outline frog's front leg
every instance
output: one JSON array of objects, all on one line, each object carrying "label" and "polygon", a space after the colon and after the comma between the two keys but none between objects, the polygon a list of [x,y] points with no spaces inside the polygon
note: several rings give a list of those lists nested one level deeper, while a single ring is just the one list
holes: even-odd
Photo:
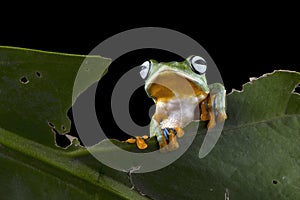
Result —
[{"label": "frog's front leg", "polygon": [[[157,118],[158,118],[157,115],[154,115],[152,118],[150,125],[150,137],[155,136],[156,136],[157,140],[159,144],[159,148],[161,152],[164,152],[169,151],[169,147],[168,142],[171,141],[170,138],[174,141],[172,143],[176,142],[178,147],[178,144],[176,140],[176,136],[174,139],[173,135],[170,137],[169,138],[169,133],[166,129],[162,129],[160,124],[158,123]],[[174,146],[173,144],[172,146]],[[175,145],[176,147],[176,144]],[[171,145],[170,146],[171,148]]]},{"label": "frog's front leg", "polygon": [[215,127],[217,121],[218,122],[224,122],[227,117],[225,109],[226,109],[226,104],[225,100],[226,96],[226,91],[224,87],[224,86],[219,83],[215,83],[210,85],[209,84],[210,93],[208,97],[205,100],[201,102],[201,114],[200,119],[204,121],[209,120],[209,122],[207,126],[208,129]]},{"label": "frog's front leg", "polygon": [[[176,139],[176,135],[177,133],[175,129],[173,129],[161,128],[161,125],[157,122],[156,118],[158,118],[158,115],[154,115],[151,120],[150,125],[150,137],[155,136],[156,136],[157,140],[159,144],[159,148],[161,152],[171,151],[177,149],[179,146]],[[136,143],[137,147],[140,149],[146,149],[148,146],[145,142],[149,137],[145,135],[141,137],[139,136],[132,138],[126,140],[127,143],[132,143],[132,144]],[[183,131],[179,132],[178,130],[179,134],[183,135]]]},{"label": "frog's front leg", "polygon": [[137,143],[136,144],[139,149],[145,149],[149,146],[145,143],[145,139],[146,141],[149,137],[145,135],[143,136],[137,136],[133,138],[127,139],[125,142],[133,144],[133,143]]},{"label": "frog's front leg", "polygon": [[151,121],[150,126],[150,137],[155,136],[156,136],[157,140],[159,144],[159,148],[161,152],[171,151],[176,150],[179,146],[179,145],[177,141],[177,137],[182,137],[184,133],[182,129],[178,127],[174,128],[164,128],[158,123],[155,115],[154,116]]},{"label": "frog's front leg", "polygon": [[157,140],[159,144],[159,147],[161,150],[165,148],[166,151],[167,149],[167,141],[165,137],[164,136],[162,129],[160,128],[160,124],[155,120],[154,116],[153,116],[150,123],[150,137],[156,136]]}]

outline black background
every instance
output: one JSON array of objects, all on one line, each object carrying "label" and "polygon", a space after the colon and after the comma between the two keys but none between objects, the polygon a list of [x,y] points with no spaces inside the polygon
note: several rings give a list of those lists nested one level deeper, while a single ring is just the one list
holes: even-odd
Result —
[{"label": "black background", "polygon": [[79,54],[87,54],[95,47],[104,40],[113,35],[126,30],[139,27],[150,26],[164,27],[179,31],[191,37],[201,44],[211,56],[217,65],[220,71],[224,81],[226,89],[230,92],[232,88],[241,89],[241,85],[249,80],[249,77],[257,77],[265,73],[271,72],[276,69],[280,69],[299,70],[300,31],[298,27],[300,20],[297,20],[296,16],[287,17],[282,14],[282,16],[273,16],[268,19],[240,19],[238,15],[235,18],[211,20],[210,18],[200,21],[181,22],[172,21],[156,23],[152,22],[145,23],[130,21],[96,22],[68,21],[57,20],[35,21],[38,19],[19,19],[15,25],[13,21],[6,26],[7,23],[1,26],[0,35],[0,45],[14,46],[59,52]]},{"label": "black background", "polygon": [[[126,30],[139,27],[152,26],[170,28],[181,32],[193,38],[204,47],[216,63],[223,78],[225,87],[228,94],[233,88],[241,90],[241,85],[249,81],[249,77],[258,77],[262,75],[273,71],[277,69],[282,69],[300,71],[299,53],[300,41],[300,32],[297,26],[299,25],[298,16],[294,16],[292,11],[285,15],[281,12],[267,13],[262,13],[263,17],[255,15],[258,14],[254,11],[245,16],[241,16],[241,12],[228,18],[225,14],[221,14],[213,20],[211,15],[198,16],[187,16],[181,21],[176,19],[162,20],[155,22],[151,20],[140,22],[136,21],[138,17],[128,20],[120,21],[121,16],[117,17],[113,22],[106,19],[90,21],[88,19],[79,21],[80,17],[40,19],[38,15],[31,18],[19,18],[15,21],[2,24],[0,31],[0,45],[14,46],[49,51],[79,54],[88,54],[95,47],[104,40],[113,35]],[[145,124],[149,119],[147,110],[152,103],[146,96],[144,91],[140,90],[132,98],[130,109],[133,119],[139,124]],[[167,53],[155,52],[149,50],[130,55],[119,60],[118,63],[137,63],[149,57],[161,61],[169,61],[176,56]],[[113,85],[121,74],[126,72],[126,69],[118,70],[116,63],[114,68],[112,68],[98,88],[99,93],[109,94]],[[107,117],[101,121],[109,132],[116,133],[121,132],[117,127],[111,117]],[[109,103],[109,99],[98,98],[97,104],[101,105]],[[127,136],[122,134],[116,138],[124,139]],[[110,116],[109,109],[105,113]],[[148,133],[140,133],[144,135]]]}]

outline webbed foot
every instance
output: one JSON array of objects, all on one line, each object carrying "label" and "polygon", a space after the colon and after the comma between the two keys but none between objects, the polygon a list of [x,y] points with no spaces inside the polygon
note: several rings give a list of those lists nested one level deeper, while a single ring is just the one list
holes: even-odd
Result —
[{"label": "webbed foot", "polygon": [[157,135],[157,139],[159,143],[160,151],[162,152],[173,151],[179,148],[179,145],[177,141],[177,136],[180,137],[182,137],[184,133],[182,129],[180,128],[165,128],[161,129],[162,133],[164,134],[161,134]]},{"label": "webbed foot", "polygon": [[148,146],[145,141],[145,139],[146,141],[149,137],[145,135],[141,137],[139,136],[137,136],[134,138],[127,139],[125,142],[129,143],[133,144],[131,143],[136,143],[137,147],[142,150],[147,148]]}]

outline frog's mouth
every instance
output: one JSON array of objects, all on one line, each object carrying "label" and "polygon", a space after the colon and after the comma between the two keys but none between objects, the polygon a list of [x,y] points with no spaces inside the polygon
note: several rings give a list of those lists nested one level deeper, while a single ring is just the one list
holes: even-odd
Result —
[{"label": "frog's mouth", "polygon": [[180,97],[190,97],[192,96],[197,97],[201,96],[203,99],[207,96],[207,92],[203,91],[201,87],[190,77],[179,72],[168,70],[164,70],[166,71],[161,71],[158,75],[151,80],[150,79],[148,85],[146,85],[146,89],[149,95],[153,98],[157,100],[160,100],[165,101],[175,96]]}]

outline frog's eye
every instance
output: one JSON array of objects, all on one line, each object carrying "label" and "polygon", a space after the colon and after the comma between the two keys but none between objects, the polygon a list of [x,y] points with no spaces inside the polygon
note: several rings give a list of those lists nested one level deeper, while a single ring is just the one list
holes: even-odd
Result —
[{"label": "frog's eye", "polygon": [[140,76],[144,79],[146,79],[148,77],[150,70],[151,66],[151,62],[149,61],[145,61],[141,66]]},{"label": "frog's eye", "polygon": [[205,72],[207,68],[206,62],[202,57],[198,56],[193,56],[190,60],[191,67],[194,72],[200,74],[206,73]]}]

